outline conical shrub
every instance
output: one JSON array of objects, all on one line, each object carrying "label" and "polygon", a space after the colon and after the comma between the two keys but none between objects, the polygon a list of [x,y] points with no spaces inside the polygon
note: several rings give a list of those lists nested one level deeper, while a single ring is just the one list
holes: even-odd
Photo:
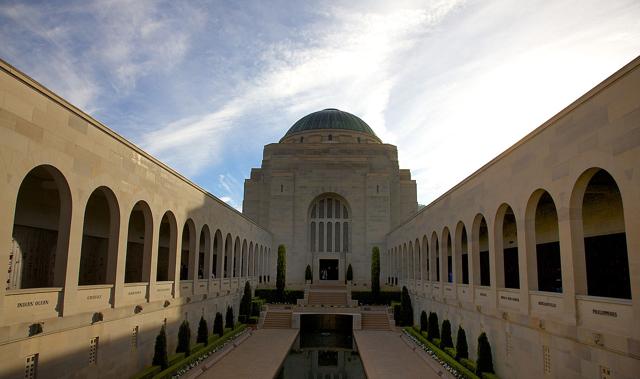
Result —
[{"label": "conical shrub", "polygon": [[432,339],[440,338],[440,334],[437,314],[435,312],[431,312],[429,315],[428,324],[428,339],[432,341],[434,340]]},{"label": "conical shrub", "polygon": [[232,307],[228,306],[227,309],[225,319],[225,328],[233,329],[234,327],[234,316]]},{"label": "conical shrub", "polygon": [[476,372],[480,377],[484,373],[494,373],[493,365],[492,360],[492,354],[491,349],[486,333],[483,332],[478,338],[477,357],[476,368]]},{"label": "conical shrub", "polygon": [[380,254],[379,249],[376,245],[372,250],[371,269],[371,291],[373,300],[376,301],[379,299],[380,293]]},{"label": "conical shrub", "polygon": [[208,343],[208,328],[206,320],[202,317],[201,318],[199,322],[198,330],[196,342],[198,343],[202,343],[206,346]]},{"label": "conical shrub", "polygon": [[466,333],[464,329],[463,329],[460,325],[457,333],[456,350],[457,354],[456,359],[458,360],[462,358],[468,358],[468,347],[466,337]]},{"label": "conical shrub", "polygon": [[176,350],[177,354],[182,352],[185,353],[185,356],[188,356],[190,353],[191,333],[188,321],[184,320],[180,326],[178,334],[178,344]]},{"label": "conical shrub", "polygon": [[168,367],[168,363],[167,342],[166,337],[165,326],[163,325],[157,337],[155,342],[154,353],[152,364],[156,366],[160,366],[162,370],[166,369]]},{"label": "conical shrub", "polygon": [[420,331],[423,332],[428,332],[428,317],[425,311],[422,311],[420,317]]},{"label": "conical shrub", "polygon": [[453,345],[451,333],[451,325],[449,321],[450,320],[444,320],[442,324],[441,339],[441,348],[449,347],[453,347]]},{"label": "conical shrub", "polygon": [[251,309],[251,301],[252,299],[250,282],[245,282],[244,292],[243,296],[241,300],[240,307],[239,322],[246,323],[250,317]]},{"label": "conical shrub", "polygon": [[406,286],[403,286],[401,296],[401,317],[402,325],[409,326],[413,325],[413,312],[410,295]]},{"label": "conical shrub", "polygon": [[213,334],[217,334],[221,337],[222,337],[224,333],[223,320],[222,314],[219,312],[217,312],[214,321]]}]

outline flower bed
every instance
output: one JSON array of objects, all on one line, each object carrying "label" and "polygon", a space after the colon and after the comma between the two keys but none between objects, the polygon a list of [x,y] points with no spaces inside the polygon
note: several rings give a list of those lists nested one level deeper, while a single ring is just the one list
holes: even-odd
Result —
[{"label": "flower bed", "polygon": [[437,347],[429,341],[418,331],[413,327],[406,327],[402,330],[408,338],[409,338],[426,352],[456,378],[473,379],[480,379],[480,378],[442,350]]}]

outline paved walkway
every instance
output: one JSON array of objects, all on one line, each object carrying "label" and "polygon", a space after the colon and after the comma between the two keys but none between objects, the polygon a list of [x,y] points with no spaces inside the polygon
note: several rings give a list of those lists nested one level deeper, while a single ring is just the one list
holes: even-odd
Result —
[{"label": "paved walkway", "polygon": [[354,331],[354,334],[362,362],[368,379],[406,378],[435,379],[442,378],[427,363],[402,340],[401,334],[395,331],[377,331],[365,330],[363,331]]},{"label": "paved walkway", "polygon": [[262,378],[271,379],[275,377],[281,365],[289,351],[298,334],[298,330],[290,329],[258,329],[250,337],[218,362],[202,374],[199,378],[214,378],[218,379],[223,378]]}]

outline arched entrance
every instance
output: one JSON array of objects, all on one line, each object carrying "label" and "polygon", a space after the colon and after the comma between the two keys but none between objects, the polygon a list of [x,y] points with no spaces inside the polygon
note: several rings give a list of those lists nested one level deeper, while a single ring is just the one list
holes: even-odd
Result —
[{"label": "arched entrance", "polygon": [[309,241],[308,250],[312,263],[314,281],[322,283],[344,282],[347,262],[347,255],[350,250],[351,210],[346,200],[336,194],[328,193],[316,197],[310,204],[308,213]]}]

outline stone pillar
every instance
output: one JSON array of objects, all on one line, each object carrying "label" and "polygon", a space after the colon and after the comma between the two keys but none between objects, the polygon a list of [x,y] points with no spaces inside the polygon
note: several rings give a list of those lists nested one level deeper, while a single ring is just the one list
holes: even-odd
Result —
[{"label": "stone pillar", "polygon": [[529,288],[528,267],[529,263],[527,257],[531,254],[536,255],[535,251],[532,252],[528,250],[529,247],[526,240],[526,230],[525,221],[523,215],[514,209],[514,214],[516,217],[517,239],[518,252],[520,299],[520,309],[521,313],[526,315],[529,314],[529,310],[530,306],[529,301],[529,294],[530,286]]},{"label": "stone pillar", "polygon": [[564,312],[563,313],[563,320],[569,325],[577,325],[576,313],[575,288],[574,261],[572,252],[573,246],[571,235],[571,223],[568,204],[558,202],[560,206],[557,208],[558,216],[558,224],[561,264],[561,270],[563,301]]},{"label": "stone pillar", "polygon": [[[175,246],[175,255],[173,258],[173,272],[174,278],[173,293],[173,297],[177,299],[181,296],[181,284],[180,279],[182,243],[181,245],[183,230],[184,229],[179,227],[180,223],[176,219],[176,230],[175,237],[176,241]],[[172,266],[170,264],[170,271]]]},{"label": "stone pillar", "polygon": [[163,215],[160,215],[156,212],[154,217],[152,237],[150,241],[150,256],[148,260],[145,258],[144,263],[149,265],[147,269],[149,273],[148,280],[148,301],[151,302],[157,300],[155,296],[155,292],[157,284],[157,274],[158,256],[160,229],[161,222]]},{"label": "stone pillar", "polygon": [[126,265],[126,259],[128,240],[129,221],[133,207],[133,206],[121,209],[120,216],[120,221],[118,233],[118,247],[116,263],[114,287],[113,290],[113,301],[114,307],[121,307],[124,299],[124,289]]},{"label": "stone pillar", "polygon": [[[62,316],[67,316],[77,313],[76,306],[77,302],[83,299],[77,299],[81,250],[83,233],[84,215],[85,207],[80,204],[86,204],[86,199],[77,198],[73,202],[68,232],[68,247],[66,257],[58,263],[65,264],[65,272],[64,279]],[[64,220],[60,226],[59,237],[65,238],[64,233],[65,226]],[[60,249],[62,243],[58,243],[57,258],[64,257],[63,253]],[[62,214],[60,219],[65,220]]]}]

